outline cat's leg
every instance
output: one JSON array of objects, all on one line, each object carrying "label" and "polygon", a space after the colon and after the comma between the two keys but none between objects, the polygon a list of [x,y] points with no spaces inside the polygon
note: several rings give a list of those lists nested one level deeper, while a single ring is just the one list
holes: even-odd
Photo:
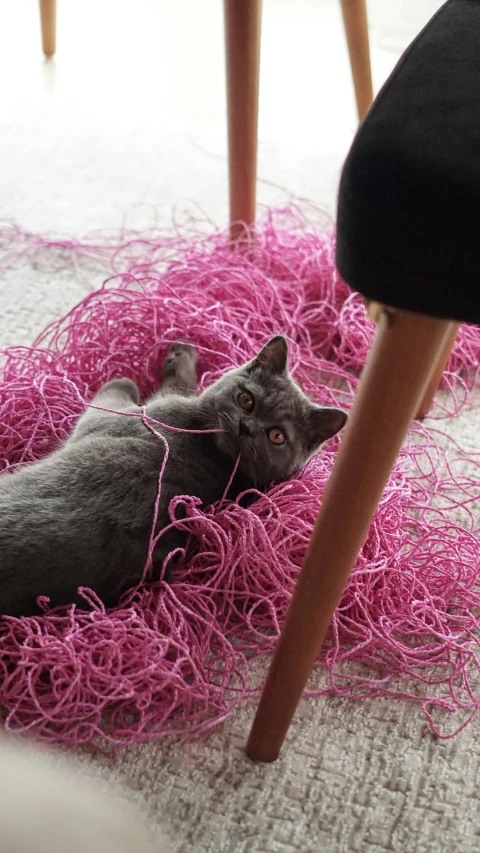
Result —
[{"label": "cat's leg", "polygon": [[196,372],[197,352],[194,347],[185,341],[181,340],[171,345],[168,351],[162,366],[161,375],[162,380],[159,390],[155,396],[164,396],[170,394],[179,394],[185,396],[194,396],[197,392],[197,377]]},{"label": "cat's leg", "polygon": [[140,396],[136,385],[131,379],[123,378],[112,380],[101,387],[92,400],[89,406],[79,420],[69,440],[77,440],[84,437],[103,425],[107,417],[115,417],[110,413],[128,411],[139,404]]},{"label": "cat's leg", "polygon": [[140,396],[137,386],[133,381],[127,378],[121,378],[112,380],[102,386],[92,400],[91,405],[107,408],[112,408],[119,409],[128,407],[139,404]]}]

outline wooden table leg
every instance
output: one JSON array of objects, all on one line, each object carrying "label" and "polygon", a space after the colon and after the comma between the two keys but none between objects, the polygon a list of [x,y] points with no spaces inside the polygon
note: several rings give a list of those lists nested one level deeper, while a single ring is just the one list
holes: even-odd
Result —
[{"label": "wooden table leg", "polygon": [[243,222],[250,227],[255,221],[257,151],[261,18],[261,0],[224,0],[226,56],[229,166],[230,208],[231,236],[234,242],[245,233]]},{"label": "wooden table leg", "polygon": [[247,745],[247,753],[252,759],[269,762],[276,759],[296,708],[316,659],[356,558],[365,540],[374,514],[410,424],[417,410],[440,353],[452,331],[453,323],[407,312],[385,310],[380,316],[375,337],[361,378],[357,394],[332,471],[303,565],[270,669]]},{"label": "wooden table leg", "polygon": [[438,388],[444,371],[446,367],[461,323],[453,323],[451,332],[447,338],[438,359],[437,364],[429,382],[426,390],[416,415],[416,419],[422,419],[426,417],[431,408],[435,394]]},{"label": "wooden table leg", "polygon": [[56,50],[56,0],[40,0],[40,11],[42,38],[42,45],[45,56],[50,57],[54,55]]},{"label": "wooden table leg", "polygon": [[366,0],[340,0],[341,4],[353,78],[356,98],[358,117],[362,120],[373,102],[373,94],[371,70]]}]

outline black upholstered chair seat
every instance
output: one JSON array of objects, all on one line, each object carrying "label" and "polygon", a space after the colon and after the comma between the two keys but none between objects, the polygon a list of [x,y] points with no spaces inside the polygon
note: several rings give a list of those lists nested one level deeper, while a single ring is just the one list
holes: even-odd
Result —
[{"label": "black upholstered chair seat", "polygon": [[441,9],[408,49],[380,93],[358,132],[345,165],[339,193],[337,260],[339,270],[349,285],[369,298],[397,308],[459,320],[480,323],[480,0],[450,0]]}]

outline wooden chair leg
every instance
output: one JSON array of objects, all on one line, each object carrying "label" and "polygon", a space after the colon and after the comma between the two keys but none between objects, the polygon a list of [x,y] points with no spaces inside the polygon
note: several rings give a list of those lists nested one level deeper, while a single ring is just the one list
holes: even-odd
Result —
[{"label": "wooden chair leg", "polygon": [[373,94],[370,57],[366,0],[340,0],[341,4],[353,78],[356,98],[358,116],[361,121],[370,107],[373,100]]},{"label": "wooden chair leg", "polygon": [[54,55],[56,50],[56,0],[40,0],[40,11],[42,38],[42,45],[45,56],[50,57]]},{"label": "wooden chair leg", "polygon": [[244,233],[244,229],[240,223],[253,224],[255,220],[259,80],[261,19],[261,0],[224,0],[226,55],[228,129],[230,205],[230,217],[232,242]]},{"label": "wooden chair leg", "polygon": [[270,669],[247,745],[247,753],[252,760],[272,761],[277,758],[286,733],[358,554],[367,535],[371,521],[404,439],[447,337],[451,335],[453,324],[448,321],[397,311],[384,310],[380,316],[375,337],[361,379],[357,394],[332,471],[303,565]]},{"label": "wooden chair leg", "polygon": [[426,417],[432,405],[434,396],[438,388],[444,371],[448,362],[460,325],[459,323],[452,323],[452,327],[451,332],[447,338],[438,359],[436,367],[432,375],[416,415],[416,419],[422,419]]}]

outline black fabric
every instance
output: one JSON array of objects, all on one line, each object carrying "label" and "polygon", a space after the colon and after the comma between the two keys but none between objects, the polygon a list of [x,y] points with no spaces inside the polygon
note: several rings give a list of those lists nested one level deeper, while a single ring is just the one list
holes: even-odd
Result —
[{"label": "black fabric", "polygon": [[370,298],[395,307],[452,319],[480,323],[480,0],[448,0],[405,53],[380,93],[357,133],[343,170],[339,194],[337,225],[337,264],[340,272],[350,286]]}]

